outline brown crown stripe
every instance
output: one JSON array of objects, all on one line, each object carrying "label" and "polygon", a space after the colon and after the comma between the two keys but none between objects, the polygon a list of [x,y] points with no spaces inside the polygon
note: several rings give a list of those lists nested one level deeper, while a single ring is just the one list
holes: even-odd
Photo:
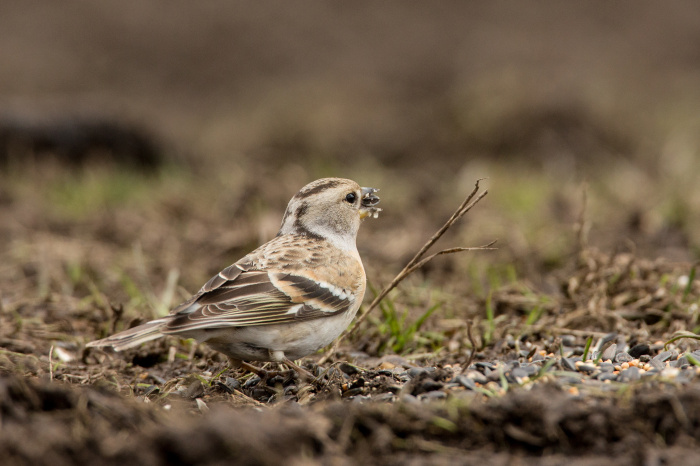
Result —
[{"label": "brown crown stripe", "polygon": [[295,197],[299,199],[304,199],[326,189],[335,187],[339,185],[339,181],[335,180],[328,180],[321,183],[309,189],[304,191],[300,191]]}]

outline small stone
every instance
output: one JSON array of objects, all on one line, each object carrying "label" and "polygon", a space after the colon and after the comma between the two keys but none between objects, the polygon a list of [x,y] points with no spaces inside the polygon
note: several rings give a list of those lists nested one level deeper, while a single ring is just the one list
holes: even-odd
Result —
[{"label": "small stone", "polygon": [[610,359],[611,360],[614,358],[617,353],[617,344],[613,344],[608,347],[604,352],[603,350],[602,359],[606,360]]},{"label": "small stone", "polygon": [[462,386],[470,390],[476,390],[477,386],[475,381],[472,379],[463,375],[462,375],[455,377],[453,380]]},{"label": "small stone", "polygon": [[419,398],[420,399],[424,401],[428,401],[439,400],[443,399],[447,397],[447,393],[440,391],[432,391],[420,395]]},{"label": "small stone", "polygon": [[268,386],[273,387],[279,385],[283,385],[285,381],[285,378],[280,375],[276,375],[273,377],[269,378],[266,382]]},{"label": "small stone", "polygon": [[527,371],[522,368],[519,367],[514,369],[511,372],[512,376],[517,380],[517,379],[521,379],[521,380],[525,378],[529,375]]},{"label": "small stone", "polygon": [[638,344],[634,346],[629,350],[629,354],[633,357],[635,358],[639,358],[643,355],[649,355],[651,354],[651,350],[649,345],[644,343],[640,344]]},{"label": "small stone", "polygon": [[687,357],[684,356],[673,362],[675,363],[674,367],[676,367],[680,369],[685,369],[690,366],[690,364],[687,358]]},{"label": "small stone", "polygon": [[614,361],[618,363],[623,363],[631,361],[634,359],[631,355],[625,352],[621,352],[615,355]]},{"label": "small stone", "polygon": [[610,333],[606,335],[605,335],[600,341],[597,346],[599,348],[603,346],[609,342],[615,340],[617,337],[617,333]]},{"label": "small stone", "polygon": [[[348,375],[353,375],[359,373],[359,371],[357,367],[346,362],[342,362],[338,367],[342,372]],[[379,368],[383,368],[382,365],[387,364],[391,364],[389,363],[383,362],[385,363],[380,364]]]},{"label": "small stone", "polygon": [[468,371],[465,375],[476,383],[482,384],[486,384],[489,380],[484,375],[477,371]]},{"label": "small stone", "polygon": [[244,383],[243,387],[247,389],[252,387],[258,384],[261,380],[260,376],[254,375]]},{"label": "small stone", "polygon": [[655,361],[664,362],[670,359],[673,353],[672,351],[663,351],[653,358],[652,357],[652,361]]},{"label": "small stone", "polygon": [[200,380],[195,380],[187,386],[183,393],[183,397],[190,398],[194,399],[200,397],[204,394],[204,388]]},{"label": "small stone", "polygon": [[379,402],[393,402],[396,400],[396,396],[392,393],[383,393],[372,397],[373,402],[374,401]]},{"label": "small stone", "polygon": [[145,397],[147,397],[151,395],[152,394],[157,393],[161,390],[160,389],[158,386],[154,385],[150,385],[144,390],[143,395]]},{"label": "small stone", "polygon": [[414,390],[414,394],[420,394],[428,392],[433,391],[439,390],[443,388],[443,384],[434,380],[430,379],[426,379]]},{"label": "small stone", "polygon": [[649,363],[651,367],[659,371],[662,371],[666,366],[665,362],[656,359],[652,359]]},{"label": "small stone", "polygon": [[541,368],[536,365],[530,364],[525,365],[521,366],[521,368],[529,378],[539,373],[540,369]]},{"label": "small stone", "polygon": [[613,381],[617,380],[619,374],[615,374],[611,372],[600,372],[596,377],[596,379],[603,382],[608,381],[608,380]]},{"label": "small stone", "polygon": [[342,393],[342,398],[347,398],[355,396],[360,395],[363,391],[362,387],[357,387],[355,388],[351,388]]},{"label": "small stone", "polygon": [[489,370],[492,371],[496,369],[498,367],[494,364],[489,362],[478,362],[474,364],[476,370],[477,370],[485,374],[485,370]]},{"label": "small stone", "polygon": [[631,367],[620,372],[618,381],[623,382],[631,382],[636,381],[640,379],[641,375],[637,367]]},{"label": "small stone", "polygon": [[229,393],[233,393],[234,391],[239,390],[241,389],[241,385],[239,381],[237,379],[230,377],[226,377],[225,381],[222,385]]},{"label": "small stone", "polygon": [[668,366],[670,367],[666,367],[661,371],[661,375],[665,377],[672,378],[676,378],[680,372],[679,368],[675,368]]},{"label": "small stone", "polygon": [[608,362],[601,362],[598,367],[601,372],[603,372],[612,373],[615,369],[613,364]]},{"label": "small stone", "polygon": [[266,403],[272,398],[272,395],[266,389],[262,388],[255,388],[252,392],[252,398],[258,401]]},{"label": "small stone", "polygon": [[494,370],[489,373],[486,377],[488,381],[496,382],[500,382],[502,373],[500,371],[496,371]]},{"label": "small stone", "polygon": [[407,371],[408,375],[412,378],[415,378],[419,376],[428,372],[426,368],[416,367],[417,368],[412,368]]},{"label": "small stone", "polygon": [[596,366],[592,364],[588,364],[581,362],[576,362],[575,366],[579,373],[580,372],[588,373],[592,373],[596,370]]},{"label": "small stone", "polygon": [[568,347],[574,347],[576,344],[576,337],[572,335],[562,335],[561,338],[562,345]]},{"label": "small stone", "polygon": [[561,360],[561,364],[564,370],[577,371],[577,368],[575,364],[571,359],[567,358],[562,358]]},{"label": "small stone", "polygon": [[532,362],[544,361],[545,359],[543,355],[539,354],[536,354],[532,356]]}]

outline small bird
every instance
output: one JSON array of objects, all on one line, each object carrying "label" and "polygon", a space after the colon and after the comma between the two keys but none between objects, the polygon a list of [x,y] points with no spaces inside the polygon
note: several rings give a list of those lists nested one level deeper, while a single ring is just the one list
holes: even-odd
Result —
[{"label": "small bird", "polygon": [[350,323],[358,311],[364,296],[366,284],[365,272],[356,245],[356,237],[362,220],[368,217],[377,217],[381,209],[376,206],[380,200],[374,188],[361,187],[351,179],[325,178],[307,184],[289,202],[279,231],[275,237],[214,276],[192,297],[172,310],[171,314],[106,338],[88,343],[87,347],[109,347],[121,351],[167,335],[193,338],[228,356],[234,367],[241,367],[256,372],[257,368],[243,361],[272,361],[285,364],[307,378],[313,377],[292,361],[310,354],[331,343]]}]

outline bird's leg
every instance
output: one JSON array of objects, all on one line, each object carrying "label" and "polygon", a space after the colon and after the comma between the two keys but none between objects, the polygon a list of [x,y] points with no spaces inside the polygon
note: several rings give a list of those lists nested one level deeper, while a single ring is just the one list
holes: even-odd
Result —
[{"label": "bird's leg", "polygon": [[[271,377],[279,375],[285,377],[289,375],[291,371],[271,371],[260,368],[241,360],[229,357],[229,362],[231,369],[242,369],[246,371],[250,372],[258,376],[261,380],[266,380]],[[297,369],[301,370],[309,374],[308,371],[305,371],[297,366],[293,367],[293,362],[290,368]]]},{"label": "bird's leg", "polygon": [[311,382],[315,381],[316,377],[308,371],[302,368],[286,357],[283,351],[276,351],[270,350],[270,359],[277,362],[281,362],[298,373],[303,380]]},{"label": "bird's leg", "polygon": [[302,380],[309,382],[316,382],[316,377],[305,369],[299,366],[289,359],[285,357],[282,361],[283,363],[295,371],[301,376]]}]

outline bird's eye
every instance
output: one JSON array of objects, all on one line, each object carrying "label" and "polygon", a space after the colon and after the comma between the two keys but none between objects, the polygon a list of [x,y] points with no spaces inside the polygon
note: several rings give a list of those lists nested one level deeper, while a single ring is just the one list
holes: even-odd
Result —
[{"label": "bird's eye", "polygon": [[346,195],[345,200],[347,202],[353,205],[356,199],[356,195],[354,193],[350,193]]}]

